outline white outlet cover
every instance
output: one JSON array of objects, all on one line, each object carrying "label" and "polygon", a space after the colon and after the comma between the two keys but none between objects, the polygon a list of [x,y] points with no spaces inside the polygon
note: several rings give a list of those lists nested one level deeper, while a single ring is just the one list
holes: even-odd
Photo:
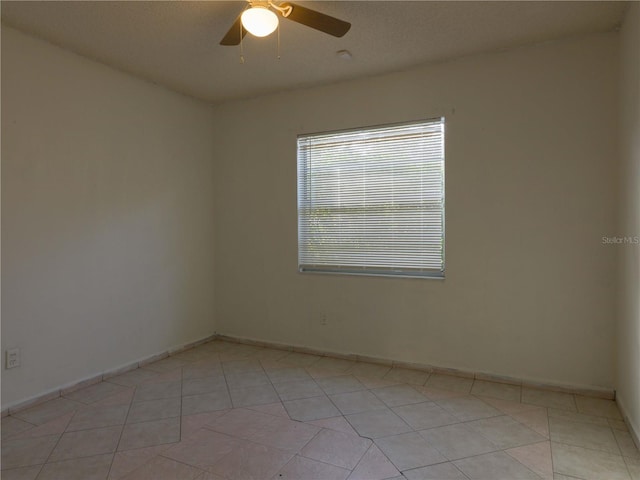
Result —
[{"label": "white outlet cover", "polygon": [[14,368],[20,365],[20,349],[8,349],[6,352],[6,369]]}]

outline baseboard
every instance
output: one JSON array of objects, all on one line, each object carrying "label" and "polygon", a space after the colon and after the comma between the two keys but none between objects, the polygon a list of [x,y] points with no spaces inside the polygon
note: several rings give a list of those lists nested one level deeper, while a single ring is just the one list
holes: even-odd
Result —
[{"label": "baseboard", "polygon": [[59,397],[80,389],[138,368],[171,355],[175,355],[184,351],[198,346],[215,339],[216,335],[215,333],[201,339],[174,347],[162,352],[151,355],[125,365],[114,368],[97,375],[89,377],[60,386],[24,400],[20,401],[2,409],[1,414],[2,417],[33,407],[39,404]]},{"label": "baseboard", "polygon": [[432,373],[443,374],[467,378],[521,386],[532,388],[613,400],[615,399],[615,391],[612,389],[563,384],[559,383],[543,382],[536,380],[512,377],[483,372],[409,362],[398,361],[391,359],[353,354],[348,354],[297,345],[291,345],[229,335],[217,334],[216,339],[237,343],[297,352],[342,359],[387,365],[398,368],[404,368]]},{"label": "baseboard", "polygon": [[[433,373],[444,374],[479,380],[483,380],[547,390],[614,400],[615,396],[615,390],[541,382],[493,374],[485,372],[476,372],[467,370],[409,362],[398,361],[385,358],[342,353],[296,345],[292,345],[214,333],[215,334],[140,359],[130,363],[81,380],[64,385],[6,407],[1,410],[2,417],[24,410],[82,388],[130,371],[166,357],[177,354],[216,339],[242,344],[316,355],[348,360],[386,365],[391,367],[412,369]],[[630,422],[623,406],[618,399],[618,404],[628,425],[635,443],[640,448],[640,442],[637,428]]]}]

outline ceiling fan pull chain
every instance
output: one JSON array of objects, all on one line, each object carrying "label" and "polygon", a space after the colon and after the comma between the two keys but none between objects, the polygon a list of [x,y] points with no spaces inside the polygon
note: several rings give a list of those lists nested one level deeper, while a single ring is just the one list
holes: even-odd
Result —
[{"label": "ceiling fan pull chain", "polygon": [[240,63],[244,65],[245,61],[243,53],[243,34],[242,36],[243,30],[243,26],[241,22],[240,25]]},{"label": "ceiling fan pull chain", "polygon": [[281,57],[280,52],[280,25],[278,22],[277,31],[277,58],[279,61]]}]

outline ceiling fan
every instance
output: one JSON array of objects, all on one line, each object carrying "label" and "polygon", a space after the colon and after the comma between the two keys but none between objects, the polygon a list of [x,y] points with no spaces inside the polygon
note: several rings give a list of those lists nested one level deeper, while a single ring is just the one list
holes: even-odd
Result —
[{"label": "ceiling fan", "polygon": [[299,5],[287,2],[275,3],[270,0],[262,1],[248,0],[248,5],[222,39],[219,45],[238,45],[247,32],[259,37],[267,36],[277,29],[279,16],[304,25],[336,37],[343,37],[351,27],[350,23]]}]

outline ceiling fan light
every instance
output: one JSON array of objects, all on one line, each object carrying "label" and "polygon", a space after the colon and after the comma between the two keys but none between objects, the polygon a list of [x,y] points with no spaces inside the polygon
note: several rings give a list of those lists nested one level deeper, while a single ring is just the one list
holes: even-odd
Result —
[{"label": "ceiling fan light", "polygon": [[244,28],[253,35],[259,37],[263,37],[272,33],[278,27],[278,19],[276,14],[267,8],[262,6],[254,6],[244,11],[241,16],[241,21]]}]

